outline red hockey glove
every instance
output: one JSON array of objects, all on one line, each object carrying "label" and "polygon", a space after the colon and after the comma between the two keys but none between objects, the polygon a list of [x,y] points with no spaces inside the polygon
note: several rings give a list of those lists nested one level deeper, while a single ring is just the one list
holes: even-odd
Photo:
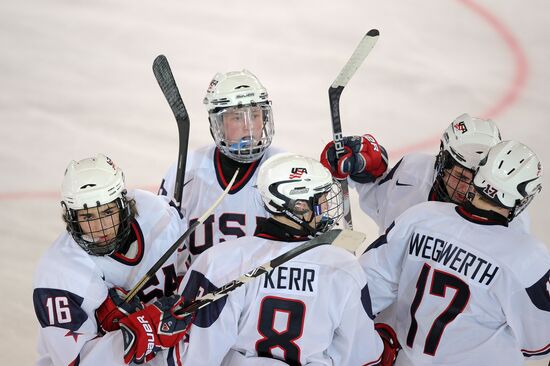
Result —
[{"label": "red hockey glove", "polygon": [[343,138],[344,148],[344,153],[338,160],[336,157],[336,151],[333,142],[328,143],[321,154],[320,160],[323,165],[330,170],[333,176],[338,179],[345,179],[349,176],[355,181],[359,183],[368,183],[372,182],[386,171],[388,159],[386,151],[376,140],[372,135],[367,134],[363,136],[349,136]]},{"label": "red hockey glove", "polygon": [[107,297],[103,303],[99,307],[96,311],[95,315],[99,330],[104,333],[119,329],[119,320],[136,311],[143,309],[143,304],[136,295],[130,302],[126,303],[124,301],[128,292],[123,289],[118,287],[113,288],[109,289]]},{"label": "red hockey glove", "polygon": [[140,363],[151,360],[158,351],[175,346],[185,335],[188,331],[193,321],[193,316],[188,316],[184,317],[174,314],[174,310],[184,304],[184,299],[179,295],[173,295],[169,297],[164,297],[158,300],[154,303],[145,307],[144,309],[134,313],[120,320],[120,328],[123,334],[124,344],[124,361],[128,364],[131,362]]},{"label": "red hockey glove", "polygon": [[392,366],[394,363],[398,352],[401,347],[399,343],[395,331],[388,324],[382,323],[375,323],[375,329],[379,334],[383,342],[384,346],[382,357],[381,366]]}]

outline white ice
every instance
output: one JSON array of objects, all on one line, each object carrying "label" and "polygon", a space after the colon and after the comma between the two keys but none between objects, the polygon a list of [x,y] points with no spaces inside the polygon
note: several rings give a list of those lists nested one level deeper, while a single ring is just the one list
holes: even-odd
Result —
[{"label": "white ice", "polygon": [[[177,158],[177,136],[175,122],[151,72],[152,61],[160,52],[168,56],[191,117],[191,149],[211,142],[205,110],[201,103],[208,81],[218,71],[246,68],[257,74],[268,88],[272,99],[277,129],[275,144],[285,149],[316,157],[331,135],[327,89],[361,37],[369,28],[379,28],[381,35],[378,44],[346,88],[341,103],[344,134],[373,133],[389,149],[394,164],[403,153],[419,150],[436,153],[440,134],[450,121],[463,112],[496,119],[504,138],[524,141],[550,166],[548,119],[550,115],[550,4],[544,0],[454,0],[384,1],[362,0],[241,1],[50,0],[0,1],[0,229],[1,247],[0,354],[5,365],[34,363],[37,324],[32,305],[32,274],[38,258],[62,230],[58,193],[64,169],[70,160],[83,158],[100,151],[108,154],[124,169],[129,186],[155,190],[166,168]],[[548,242],[550,229],[545,211],[550,205],[550,196],[545,189],[530,208],[534,233]],[[356,227],[369,232],[370,240],[377,235],[354,201],[353,211]]]}]

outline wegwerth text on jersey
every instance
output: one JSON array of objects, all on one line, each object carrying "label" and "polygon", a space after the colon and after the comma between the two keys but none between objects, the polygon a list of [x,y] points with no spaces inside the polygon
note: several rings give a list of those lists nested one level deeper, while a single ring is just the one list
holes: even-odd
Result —
[{"label": "wegwerth text on jersey", "polygon": [[413,255],[419,257],[432,260],[441,264],[454,271],[482,284],[489,285],[499,271],[499,267],[480,257],[456,245],[442,239],[419,233],[412,232],[409,242],[409,255]]}]

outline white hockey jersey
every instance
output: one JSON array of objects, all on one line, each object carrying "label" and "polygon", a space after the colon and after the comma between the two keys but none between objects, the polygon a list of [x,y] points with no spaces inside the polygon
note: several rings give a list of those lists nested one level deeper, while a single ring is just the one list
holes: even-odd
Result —
[{"label": "white hockey jersey", "polygon": [[[428,201],[435,177],[434,169],[435,163],[435,156],[421,153],[413,153],[404,156],[394,167],[373,183],[361,184],[349,180],[351,186],[356,189],[359,195],[360,206],[378,225],[380,235],[384,232],[400,214],[409,208],[419,203]],[[530,219],[528,213],[524,211],[510,223],[510,227],[526,233],[530,233]]]},{"label": "white hockey jersey", "polygon": [[[102,337],[98,335],[98,328],[95,317],[95,310],[105,301],[109,288],[116,286],[129,290],[137,283],[165,252],[183,233],[188,225],[176,208],[170,206],[166,197],[160,197],[148,192],[136,190],[128,194],[129,198],[135,198],[138,214],[131,226],[136,239],[125,254],[116,253],[110,256],[91,256],[81,249],[68,232],[63,233],[42,256],[35,273],[33,299],[36,316],[40,325],[38,345],[38,366],[96,365],[109,366],[123,364],[123,343],[121,331],[110,332]],[[175,252],[138,294],[142,301],[150,303],[160,297],[174,293],[179,283],[177,275],[187,256],[187,251]],[[164,365],[167,357],[176,357],[173,353],[178,350],[171,349],[161,356],[157,356],[150,365]]]},{"label": "white hockey jersey", "polygon": [[[192,260],[198,255],[215,244],[247,235],[253,235],[258,221],[269,216],[265,209],[258,191],[254,187],[256,183],[259,165],[271,156],[282,151],[271,146],[266,151],[261,159],[251,165],[243,179],[236,181],[229,193],[215,210],[211,216],[204,221],[189,238],[189,247]],[[203,215],[206,211],[224,191],[231,177],[222,177],[220,166],[220,153],[214,144],[189,153],[187,157],[185,179],[182,197],[181,210],[186,217],[190,225]],[[167,172],[159,189],[159,193],[173,198],[176,175],[176,163],[174,163]]]},{"label": "white hockey jersey", "polygon": [[396,220],[395,225],[371,245],[359,260],[366,271],[371,293],[373,311],[378,312],[395,301],[397,318],[395,329],[402,347],[395,365],[446,365],[450,366],[493,365],[523,365],[523,357],[546,358],[550,352],[550,255],[544,245],[529,235],[517,231],[491,220],[482,221],[468,210],[450,203],[425,202],[408,210]]},{"label": "white hockey jersey", "polygon": [[[307,251],[270,272],[244,285],[218,301],[207,306],[199,311],[190,330],[188,343],[182,361],[183,365],[219,365],[227,354],[224,365],[240,365],[243,358],[253,360],[250,364],[271,364],[257,356],[278,358],[292,365],[376,365],[380,360],[383,347],[382,342],[373,326],[368,289],[363,271],[354,256],[343,249],[326,245]],[[247,236],[215,246],[204,252],[191,266],[182,283],[184,287],[183,295],[187,298],[193,298],[216,289],[245,273],[296,247],[304,242],[285,242]]]}]

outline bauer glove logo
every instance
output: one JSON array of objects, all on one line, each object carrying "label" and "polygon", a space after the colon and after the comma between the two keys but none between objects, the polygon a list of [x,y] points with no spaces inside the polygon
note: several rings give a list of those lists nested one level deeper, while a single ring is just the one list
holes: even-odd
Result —
[{"label": "bauer glove logo", "polygon": [[136,318],[142,325],[146,333],[147,337],[148,344],[147,345],[147,351],[146,355],[147,355],[153,351],[155,344],[155,338],[152,327],[151,326],[144,316],[140,316]]}]

